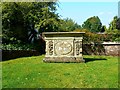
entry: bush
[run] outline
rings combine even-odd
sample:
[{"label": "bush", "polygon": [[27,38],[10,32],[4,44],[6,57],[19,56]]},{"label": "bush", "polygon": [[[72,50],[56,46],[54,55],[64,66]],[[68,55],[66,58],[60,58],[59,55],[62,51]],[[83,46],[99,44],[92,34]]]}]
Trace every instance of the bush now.
[{"label": "bush", "polygon": [[83,42],[84,43],[94,43],[92,42],[96,43],[100,43],[108,41],[113,42],[120,42],[120,31],[112,32],[107,34],[105,33],[106,34],[101,34],[93,33],[89,31],[86,29],[81,29],[83,30],[78,29],[73,31],[76,32],[85,32],[83,39],[84,37]]}]

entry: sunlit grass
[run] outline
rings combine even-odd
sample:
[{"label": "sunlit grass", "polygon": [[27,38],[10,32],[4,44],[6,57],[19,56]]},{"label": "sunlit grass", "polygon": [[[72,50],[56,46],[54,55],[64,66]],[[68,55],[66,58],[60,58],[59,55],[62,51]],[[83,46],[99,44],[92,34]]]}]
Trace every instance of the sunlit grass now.
[{"label": "sunlit grass", "polygon": [[2,84],[3,88],[118,88],[118,57],[106,56],[84,56],[87,62],[85,63],[45,63],[42,61],[44,57],[44,55],[40,56],[35,56],[31,57],[19,58],[18,59],[1,62],[2,64]]}]

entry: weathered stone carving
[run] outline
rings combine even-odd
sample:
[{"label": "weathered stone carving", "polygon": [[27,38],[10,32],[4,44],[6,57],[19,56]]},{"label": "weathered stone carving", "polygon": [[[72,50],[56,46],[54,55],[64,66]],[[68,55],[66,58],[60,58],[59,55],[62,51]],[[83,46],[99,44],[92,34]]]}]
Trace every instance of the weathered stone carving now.
[{"label": "weathered stone carving", "polygon": [[50,40],[49,43],[49,55],[53,55],[53,41]]},{"label": "weathered stone carving", "polygon": [[82,37],[84,33],[84,32],[79,33],[77,32],[47,32],[43,33],[43,36],[46,42],[46,53],[45,57],[44,62],[84,62],[82,55]]},{"label": "weathered stone carving", "polygon": [[75,41],[75,43],[76,55],[78,55],[82,54],[82,42],[80,41]]},{"label": "weathered stone carving", "polygon": [[55,45],[55,54],[58,55],[69,55],[72,51],[72,44],[71,43],[64,40],[59,40]]}]

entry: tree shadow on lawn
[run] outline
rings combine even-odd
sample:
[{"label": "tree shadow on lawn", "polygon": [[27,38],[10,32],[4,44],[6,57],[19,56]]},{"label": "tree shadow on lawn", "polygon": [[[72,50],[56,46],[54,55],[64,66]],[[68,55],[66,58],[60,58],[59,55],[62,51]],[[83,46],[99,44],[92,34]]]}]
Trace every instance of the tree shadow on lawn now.
[{"label": "tree shadow on lawn", "polygon": [[86,64],[87,63],[93,61],[97,61],[104,60],[108,60],[105,58],[84,58]]}]

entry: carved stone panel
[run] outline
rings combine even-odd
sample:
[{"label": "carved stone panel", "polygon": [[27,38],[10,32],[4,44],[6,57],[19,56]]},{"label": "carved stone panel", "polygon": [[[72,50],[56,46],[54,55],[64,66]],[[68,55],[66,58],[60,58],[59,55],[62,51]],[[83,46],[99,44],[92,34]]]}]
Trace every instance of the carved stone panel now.
[{"label": "carved stone panel", "polygon": [[77,40],[76,39],[74,43],[75,45],[75,55],[78,56],[82,54],[82,41]]},{"label": "carved stone panel", "polygon": [[65,40],[57,40],[59,41],[55,42],[55,55],[60,55],[61,56],[66,55],[70,55],[72,53],[73,49],[73,42]]}]

